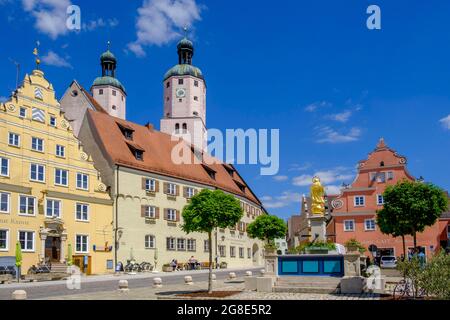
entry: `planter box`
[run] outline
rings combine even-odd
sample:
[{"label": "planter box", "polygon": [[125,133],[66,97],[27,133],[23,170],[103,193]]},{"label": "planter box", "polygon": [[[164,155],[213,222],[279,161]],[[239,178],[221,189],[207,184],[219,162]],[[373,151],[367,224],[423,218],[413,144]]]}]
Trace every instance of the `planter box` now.
[{"label": "planter box", "polygon": [[167,267],[163,267],[162,270],[164,272],[172,272],[173,271],[173,267],[169,267],[171,266]]},{"label": "planter box", "polygon": [[325,248],[317,248],[311,247],[304,250],[309,254],[328,254],[329,250]]}]

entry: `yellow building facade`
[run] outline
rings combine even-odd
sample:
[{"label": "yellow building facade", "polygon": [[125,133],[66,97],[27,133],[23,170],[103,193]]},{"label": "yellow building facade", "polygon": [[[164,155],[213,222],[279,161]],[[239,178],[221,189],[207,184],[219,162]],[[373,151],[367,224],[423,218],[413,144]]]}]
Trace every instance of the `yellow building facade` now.
[{"label": "yellow building facade", "polygon": [[42,70],[34,70],[31,75],[26,75],[22,85],[16,90],[8,101],[0,105],[0,265],[4,261],[10,261],[15,254],[16,243],[20,242],[23,258],[22,273],[26,273],[31,266],[39,264],[64,265],[68,262],[68,250],[72,251],[73,262],[86,274],[101,274],[113,271],[113,203],[107,189],[94,165],[91,157],[83,151],[81,143],[74,135],[70,123],[64,116],[57,101],[53,87],[45,78]]}]

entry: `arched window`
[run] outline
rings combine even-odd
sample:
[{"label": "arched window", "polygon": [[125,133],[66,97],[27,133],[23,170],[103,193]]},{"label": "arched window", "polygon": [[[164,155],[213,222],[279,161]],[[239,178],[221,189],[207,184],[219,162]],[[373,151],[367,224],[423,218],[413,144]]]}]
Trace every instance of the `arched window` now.
[{"label": "arched window", "polygon": [[385,165],[384,161],[381,161],[380,163],[380,167],[384,167]]},{"label": "arched window", "polygon": [[175,134],[179,134],[180,130],[180,125],[181,124],[177,123],[175,125]]},{"label": "arched window", "polygon": [[187,133],[187,124],[185,123],[183,123],[182,128],[182,133],[185,134]]}]

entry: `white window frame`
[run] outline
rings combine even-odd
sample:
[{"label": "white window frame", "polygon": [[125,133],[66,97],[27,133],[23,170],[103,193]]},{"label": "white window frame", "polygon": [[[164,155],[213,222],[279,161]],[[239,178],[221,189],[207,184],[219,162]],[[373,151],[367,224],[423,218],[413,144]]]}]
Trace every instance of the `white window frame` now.
[{"label": "white window frame", "polygon": [[[45,183],[46,179],[46,166],[41,164],[33,163],[31,163],[30,166],[30,181],[42,183]],[[32,176],[32,166],[36,166],[36,179],[33,179]],[[39,180],[39,168],[43,167],[43,180]]]},{"label": "white window frame", "polygon": [[9,251],[10,237],[10,230],[5,228],[0,228],[0,231],[5,231],[6,233],[6,246],[7,247],[3,248],[0,247],[0,252],[7,252]]},{"label": "white window frame", "polygon": [[145,209],[145,217],[148,218],[155,219],[156,217],[156,207],[154,206],[146,206]]},{"label": "white window frame", "polygon": [[195,188],[191,187],[186,187],[186,195],[188,199],[191,199],[195,194]]},{"label": "white window frame", "polygon": [[[21,138],[20,134],[18,134],[13,132],[9,132],[8,135],[8,145],[11,146],[16,147],[20,147],[21,143]],[[17,144],[11,143],[11,136],[13,136],[17,138]],[[13,138],[14,142],[13,140],[14,143],[16,139]]]},{"label": "white window frame", "polygon": [[196,251],[196,239],[187,239],[186,244],[187,251],[194,252]]},{"label": "white window frame", "polygon": [[386,176],[386,180],[393,180],[394,178],[394,171],[388,171]]},{"label": "white window frame", "polygon": [[[167,209],[167,220],[170,221],[176,221],[177,215],[177,210],[175,209]],[[173,216],[172,218],[170,217]]]},{"label": "white window frame", "polygon": [[146,190],[147,191],[151,192],[155,192],[156,190],[156,180],[151,178],[146,178],[145,186]]},{"label": "white window frame", "polygon": [[245,248],[243,247],[239,247],[239,258],[244,259],[245,259]]},{"label": "white window frame", "polygon": [[204,252],[209,252],[209,240],[204,240],[203,244]]},{"label": "white window frame", "polygon": [[[88,254],[89,252],[89,235],[83,234],[76,234],[75,237],[75,253],[84,254]],[[80,237],[86,237],[86,250],[87,251],[81,250],[77,250],[77,238]],[[83,243],[81,241],[81,249],[83,248],[82,247]]]},{"label": "white window frame", "polygon": [[[56,186],[60,186],[67,187],[69,184],[69,170],[59,168],[55,168],[54,183]],[[66,184],[63,184],[62,182],[63,178],[62,173],[65,172],[66,172]],[[61,179],[59,183],[57,180],[57,172],[59,171],[61,172],[60,179]]]},{"label": "white window frame", "polygon": [[[378,172],[376,179],[377,183],[386,183],[387,179],[387,173],[383,171],[384,172]],[[382,180],[381,179],[382,176],[384,176],[384,181]]]},{"label": "white window frame", "polygon": [[[376,197],[377,205],[379,206],[383,206],[384,204],[384,198],[382,194],[377,194],[377,199]],[[380,202],[380,201],[380,196],[382,200],[382,202]]]},{"label": "white window frame", "polygon": [[[354,207],[364,207],[365,205],[365,196],[359,195],[358,196],[354,196]],[[357,204],[357,199],[358,199],[361,198],[362,200],[362,204]]]},{"label": "white window frame", "polygon": [[[89,190],[89,175],[84,173],[78,172],[77,171],[76,178],[76,188],[82,190]],[[84,183],[84,181],[83,177],[86,177],[86,188],[84,188],[82,184],[80,187],[79,183],[79,179],[80,175],[82,177],[81,182]]]},{"label": "white window frame", "polygon": [[[0,214],[9,214],[11,210],[11,194],[7,192],[1,191],[0,194]],[[7,211],[1,210],[1,199],[3,195],[6,195],[7,197]]]},{"label": "white window frame", "polygon": [[[376,223],[375,219],[365,219],[364,221],[364,225],[365,231],[375,231],[376,229]],[[368,225],[367,224],[369,221],[373,221],[373,228],[368,228]]]},{"label": "white window frame", "polygon": [[[62,201],[58,199],[50,198],[46,198],[45,205],[45,217],[50,218],[62,218]],[[53,212],[52,215],[48,215],[48,201],[50,201],[54,203],[56,202],[59,203],[59,216],[55,216]],[[54,209],[56,207],[52,206],[52,212]]]},{"label": "white window frame", "polygon": [[[86,203],[81,203],[77,202],[76,204],[75,202],[75,220],[79,222],[89,222],[90,214],[90,205]],[[87,208],[86,213],[86,219],[83,219],[83,211],[79,212],[81,213],[80,218],[78,218],[78,206],[82,207],[81,208],[85,207]]]},{"label": "white window frame", "polygon": [[166,250],[169,251],[176,251],[177,247],[177,242],[176,238],[171,237],[167,237],[166,240]]},{"label": "white window frame", "polygon": [[[18,199],[18,215],[21,216],[36,216],[37,208],[37,198],[32,196],[19,194]],[[29,206],[29,199],[34,199],[33,214],[23,213],[22,214],[20,210],[21,204],[21,198],[23,198],[23,197],[27,199],[26,204],[27,209]]]},{"label": "white window frame", "polygon": [[[31,140],[31,150],[37,152],[44,153],[45,151],[45,143],[44,139],[36,137],[32,137]],[[40,145],[41,149],[37,148],[39,145],[38,141],[42,143]],[[35,144],[36,148],[34,148],[33,143],[33,142],[37,142]]]},{"label": "white window frame", "polygon": [[235,258],[236,256],[236,248],[237,247],[233,246],[228,247],[230,248],[230,258]]},{"label": "white window frame", "polygon": [[[354,232],[356,228],[355,227],[355,220],[353,219],[347,219],[349,220],[344,220],[343,223],[344,232]],[[346,223],[347,222],[351,222],[352,224],[352,229],[348,229]]]},{"label": "white window frame", "polygon": [[226,245],[220,245],[218,246],[219,256],[222,258],[226,257]]},{"label": "white window frame", "polygon": [[[187,247],[186,249],[186,239],[182,238],[177,238],[176,241],[176,250],[179,251],[186,251]],[[180,243],[184,245],[180,246]]]},{"label": "white window frame", "polygon": [[[52,127],[56,127],[57,123],[57,120],[55,116],[50,115],[49,121],[49,125]],[[54,124],[52,124],[52,120],[54,120]]]},{"label": "white window frame", "polygon": [[[27,109],[29,108],[23,107],[19,107],[19,118],[26,118],[27,116]],[[25,111],[24,115],[21,114],[22,111]]]},{"label": "white window frame", "polygon": [[247,248],[247,253],[248,259],[251,259],[252,257],[252,252],[251,248]]},{"label": "white window frame", "polygon": [[65,158],[65,146],[57,144],[55,147],[55,153],[56,157],[63,158]]},{"label": "white window frame", "polygon": [[155,249],[156,247],[156,237],[154,235],[148,234],[144,236],[144,245],[145,249]]},{"label": "white window frame", "polygon": [[33,236],[32,247],[32,249],[22,249],[22,252],[35,252],[35,244],[36,236],[35,231],[29,230],[18,230],[17,233],[17,240],[20,244],[20,233],[23,232],[27,234],[25,241],[25,245],[28,241],[28,234],[30,234],[30,232]]},{"label": "white window frame", "polygon": [[[0,176],[5,177],[9,177],[10,175],[10,159],[2,157],[0,157]],[[2,173],[3,167],[3,161],[6,161],[7,165],[7,173],[5,174]]]},{"label": "white window frame", "polygon": [[169,195],[176,196],[177,190],[177,185],[173,183],[168,183],[168,189],[167,191]]}]

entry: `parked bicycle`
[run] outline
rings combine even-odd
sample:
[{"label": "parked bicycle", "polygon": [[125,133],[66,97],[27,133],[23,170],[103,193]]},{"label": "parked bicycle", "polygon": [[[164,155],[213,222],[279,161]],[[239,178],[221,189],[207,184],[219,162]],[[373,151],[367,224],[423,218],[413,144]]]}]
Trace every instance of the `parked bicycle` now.
[{"label": "parked bicycle", "polygon": [[416,289],[411,280],[409,279],[403,279],[395,286],[393,294],[395,300],[396,299],[400,299],[421,298],[427,296],[425,289],[421,288]]},{"label": "parked bicycle", "polygon": [[127,272],[139,272],[152,271],[153,269],[153,265],[150,263],[146,262],[138,263],[134,261],[130,261],[128,260],[126,266],[125,264],[124,271]]}]

